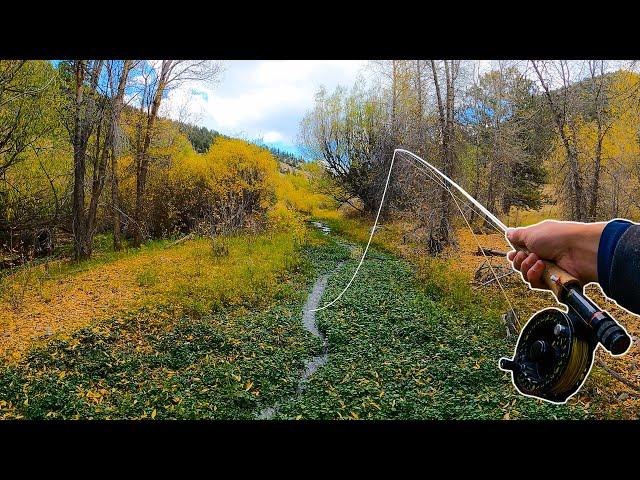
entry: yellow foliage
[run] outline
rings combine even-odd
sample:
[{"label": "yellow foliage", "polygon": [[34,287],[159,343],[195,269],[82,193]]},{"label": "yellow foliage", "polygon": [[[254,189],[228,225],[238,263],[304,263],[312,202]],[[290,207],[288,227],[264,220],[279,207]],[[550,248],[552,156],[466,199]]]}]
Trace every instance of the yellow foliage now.
[{"label": "yellow foliage", "polygon": [[309,178],[305,175],[300,173],[292,175],[282,175],[277,179],[276,188],[276,192],[277,198],[285,203],[287,207],[308,215],[312,214],[314,209],[319,208],[327,208],[333,206],[332,200],[324,194],[314,192]]},{"label": "yellow foliage", "polygon": [[[216,208],[216,201],[224,207],[253,198],[257,214],[262,215],[268,231],[260,235],[243,235],[220,237],[224,247],[214,251],[208,239],[193,240],[166,250],[157,245],[140,251],[124,252],[109,261],[84,264],[71,272],[66,262],[55,261],[43,266],[27,267],[0,280],[0,328],[5,334],[0,340],[0,357],[17,359],[31,344],[46,340],[52,335],[67,334],[90,323],[144,308],[165,308],[158,315],[170,314],[178,316],[185,311],[206,313],[221,306],[259,302],[280,284],[278,276],[299,258],[294,251],[304,239],[306,230],[303,220],[314,212],[323,211],[331,215],[332,199],[314,191],[312,183],[313,172],[302,170],[287,174],[280,173],[278,162],[268,150],[240,140],[218,138],[206,154],[197,154],[183,134],[161,120],[162,136],[153,142],[147,193],[150,212],[163,212],[168,223],[179,221],[178,213],[191,212],[193,205]],[[121,193],[127,210],[132,208],[135,192],[134,158],[129,154],[120,157]]]},{"label": "yellow foliage", "polygon": [[288,232],[292,237],[301,242],[303,239],[306,231],[299,215],[291,209],[286,206],[284,202],[278,201],[267,213],[267,219],[269,228],[274,231],[281,232]]},{"label": "yellow foliage", "polygon": [[276,161],[268,151],[241,140],[233,139],[219,138],[210,148],[206,154],[200,155],[191,148],[185,148],[172,158],[171,165],[168,171],[168,180],[184,189],[194,189],[205,188],[212,198],[224,200],[226,202],[232,201],[239,196],[256,196],[260,208],[267,208],[272,204],[275,185],[275,178],[278,173]]},{"label": "yellow foliage", "polygon": [[[54,335],[66,335],[89,324],[143,308],[152,309],[157,317],[168,316],[179,318],[185,311],[194,314],[206,314],[222,306],[256,304],[270,299],[281,285],[280,276],[300,258],[295,254],[296,240],[288,233],[234,236],[226,239],[228,255],[221,257],[214,254],[207,239],[192,240],[168,249],[159,245],[125,254],[113,262],[89,265],[74,274],[65,269],[66,261],[51,262],[47,270],[42,265],[18,272],[0,280],[0,330],[5,333],[0,339],[0,358],[16,362],[32,343],[44,341]],[[13,292],[21,292],[17,300]]]},{"label": "yellow foliage", "polygon": [[222,197],[246,192],[258,195],[260,199],[260,207],[267,208],[271,204],[275,181],[278,171],[277,161],[267,150],[241,140],[231,139],[219,139],[210,148],[205,157],[209,175],[208,179],[209,187],[213,193]]},{"label": "yellow foliage", "polygon": [[[246,216],[265,214],[267,226],[279,231],[292,231],[297,234],[301,232],[300,218],[313,214],[314,209],[333,206],[330,198],[313,190],[310,173],[305,171],[284,174],[279,171],[278,162],[268,150],[238,139],[218,138],[205,154],[197,154],[184,139],[174,142],[170,165],[163,176],[158,174],[150,190],[157,190],[156,196],[151,195],[150,201],[162,201],[163,213],[172,214],[175,210],[186,209],[191,213],[198,210],[220,223],[235,221]],[[182,197],[184,205],[174,205],[168,197]]]},{"label": "yellow foliage", "polygon": [[342,212],[336,209],[329,209],[320,207],[316,207],[312,209],[312,216],[315,217],[327,220],[332,220],[336,221],[342,219],[344,215]]},{"label": "yellow foliage", "polygon": [[[606,129],[602,142],[599,210],[603,219],[608,218],[613,215],[622,215],[631,216],[638,213],[634,211],[632,198],[640,187],[636,164],[640,154],[640,145],[638,141],[640,129],[640,118],[636,107],[640,99],[640,91],[637,87],[640,83],[640,77],[634,73],[619,71],[614,74],[608,87],[609,101],[604,112],[603,129]],[[582,178],[590,182],[594,176],[594,161],[598,138],[597,124],[595,119],[578,118],[572,126],[565,129],[568,136],[575,135],[579,166]],[[548,170],[558,173],[550,177],[556,191],[560,189],[566,173],[559,170],[559,166],[564,164],[566,155],[562,142],[557,137],[548,160]],[[590,184],[585,184],[585,188],[590,188]]]}]

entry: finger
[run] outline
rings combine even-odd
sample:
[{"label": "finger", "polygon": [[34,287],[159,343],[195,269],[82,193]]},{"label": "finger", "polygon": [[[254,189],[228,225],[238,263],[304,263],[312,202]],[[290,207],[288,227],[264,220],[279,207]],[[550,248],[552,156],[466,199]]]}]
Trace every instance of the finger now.
[{"label": "finger", "polygon": [[526,232],[526,228],[512,228],[507,230],[506,236],[510,243],[514,246],[526,246],[525,240]]},{"label": "finger", "polygon": [[514,250],[507,253],[507,257],[509,261],[513,261],[513,260],[517,253],[518,252]]},{"label": "finger", "polygon": [[539,258],[536,254],[532,253],[530,253],[527,257],[521,264],[520,270],[523,275],[523,278],[527,278],[527,273],[530,268],[539,260]]},{"label": "finger", "polygon": [[538,260],[527,272],[527,279],[533,288],[540,288],[544,289],[547,288],[543,280],[543,274],[545,269],[545,265],[542,260]]},{"label": "finger", "polygon": [[519,251],[514,258],[513,263],[513,265],[516,270],[520,270],[521,265],[523,261],[527,258],[528,254],[524,252],[520,251]]}]

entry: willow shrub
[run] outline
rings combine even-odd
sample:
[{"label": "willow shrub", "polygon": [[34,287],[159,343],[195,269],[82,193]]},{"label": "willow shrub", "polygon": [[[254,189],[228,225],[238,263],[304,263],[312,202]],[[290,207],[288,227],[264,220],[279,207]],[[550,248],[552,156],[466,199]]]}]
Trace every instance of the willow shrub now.
[{"label": "willow shrub", "polygon": [[[146,196],[146,220],[149,234],[155,238],[189,232],[199,229],[209,234],[231,233],[239,231],[261,231],[267,228],[276,232],[288,232],[297,237],[303,234],[304,229],[300,220],[319,207],[326,207],[331,203],[327,196],[313,192],[308,172],[283,174],[279,170],[278,162],[268,150],[238,139],[218,138],[205,154],[197,154],[182,134],[176,134],[176,138],[162,155],[166,160],[156,162],[150,176]],[[123,188],[128,199],[125,203],[132,205],[135,185],[130,181],[128,187]]]}]

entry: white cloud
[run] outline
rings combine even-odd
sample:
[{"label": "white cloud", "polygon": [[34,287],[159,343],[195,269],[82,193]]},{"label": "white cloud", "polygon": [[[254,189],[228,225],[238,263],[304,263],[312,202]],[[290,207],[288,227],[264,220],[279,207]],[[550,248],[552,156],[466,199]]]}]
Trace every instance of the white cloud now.
[{"label": "white cloud", "polygon": [[182,85],[170,92],[163,109],[166,115],[204,125],[228,135],[238,136],[240,131],[245,138],[263,138],[266,143],[279,142],[290,145],[294,144],[299,122],[306,111],[312,107],[315,93],[322,84],[330,91],[338,85],[351,86],[367,61],[297,61],[227,61],[222,79],[216,88],[192,83]]},{"label": "white cloud", "polygon": [[263,137],[263,141],[266,143],[274,143],[279,142],[284,140],[284,138],[282,134],[276,131],[268,131]]}]

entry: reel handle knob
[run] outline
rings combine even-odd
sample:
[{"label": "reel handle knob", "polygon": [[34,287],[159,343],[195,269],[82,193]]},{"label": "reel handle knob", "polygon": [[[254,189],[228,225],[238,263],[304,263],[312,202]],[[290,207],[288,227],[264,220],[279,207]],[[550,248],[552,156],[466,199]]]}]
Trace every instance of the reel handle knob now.
[{"label": "reel handle knob", "polygon": [[499,366],[502,370],[511,371],[515,373],[518,373],[521,369],[520,365],[509,358],[504,357],[500,359]]},{"label": "reel handle knob", "polygon": [[543,340],[536,340],[531,347],[530,355],[533,360],[538,361],[542,361],[547,358],[550,354],[550,348],[548,344]]}]

